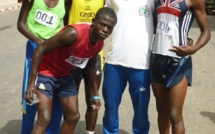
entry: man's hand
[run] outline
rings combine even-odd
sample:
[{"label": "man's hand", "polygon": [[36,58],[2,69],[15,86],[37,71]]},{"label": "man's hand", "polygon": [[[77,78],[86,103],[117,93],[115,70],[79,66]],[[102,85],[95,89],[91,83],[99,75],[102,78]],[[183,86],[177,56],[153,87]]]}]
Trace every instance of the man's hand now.
[{"label": "man's hand", "polygon": [[189,46],[193,46],[193,40],[192,39],[188,37],[187,40],[187,45]]},{"label": "man's hand", "polygon": [[101,104],[99,96],[93,96],[93,104],[90,106],[94,109],[92,110],[99,110],[101,106]]},{"label": "man's hand", "polygon": [[36,42],[37,45],[41,45],[42,42],[43,44],[44,40],[38,40],[40,41]]},{"label": "man's hand", "polygon": [[181,56],[181,57],[189,55],[194,54],[196,51],[193,46],[193,40],[192,39],[188,37],[187,40],[187,45],[177,46],[171,46],[174,48],[169,49],[169,51],[174,52],[175,52],[177,56]]},{"label": "man's hand", "polygon": [[34,96],[33,95],[36,91],[36,86],[33,84],[28,84],[28,86],[27,90],[25,94],[25,97],[24,97],[27,103],[31,104],[32,102],[33,99],[34,101]]},{"label": "man's hand", "polygon": [[197,51],[194,49],[194,47],[186,45],[182,45],[184,46],[171,46],[174,48],[169,49],[169,51],[174,52],[175,52],[177,56],[181,56],[182,57],[193,54]]}]

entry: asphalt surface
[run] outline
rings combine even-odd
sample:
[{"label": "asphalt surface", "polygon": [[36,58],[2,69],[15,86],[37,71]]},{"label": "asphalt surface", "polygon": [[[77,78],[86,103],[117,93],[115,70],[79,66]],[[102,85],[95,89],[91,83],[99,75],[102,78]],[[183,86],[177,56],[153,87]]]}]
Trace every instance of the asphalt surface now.
[{"label": "asphalt surface", "polygon": [[[20,134],[21,117],[22,113],[20,104],[21,100],[21,90],[23,67],[24,63],[25,47],[27,39],[16,30],[16,23],[19,11],[19,9],[9,11],[0,13],[0,82],[1,80],[0,89],[0,134]],[[183,112],[186,129],[186,134],[215,134],[215,59],[214,61],[215,53],[215,15],[208,15],[212,34],[211,39],[205,47],[192,56],[193,62],[193,86],[188,88]],[[130,97],[126,89],[119,109],[120,125],[120,129],[119,134],[131,134],[131,125],[133,113]],[[82,82],[79,95],[79,106],[81,117],[75,131],[76,134],[83,134],[85,130],[85,126],[84,115],[86,108],[84,97],[83,84]],[[150,134],[158,134],[157,122],[156,121],[157,115],[153,93],[151,91],[151,98],[149,106],[149,118],[151,123]],[[101,99],[103,107],[100,110],[95,133],[98,134],[102,134],[102,118],[104,110],[104,101]],[[194,22],[190,31],[189,35],[195,42],[197,39],[200,32],[198,25]],[[101,95],[101,89],[100,91],[100,97]]]}]

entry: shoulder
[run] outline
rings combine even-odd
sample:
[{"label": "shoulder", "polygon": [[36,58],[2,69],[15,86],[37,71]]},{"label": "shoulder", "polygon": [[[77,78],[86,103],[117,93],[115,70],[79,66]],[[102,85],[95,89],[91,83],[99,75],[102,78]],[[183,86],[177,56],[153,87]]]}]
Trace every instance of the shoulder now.
[{"label": "shoulder", "polygon": [[65,26],[61,31],[62,34],[69,36],[77,36],[77,31],[75,27],[71,25],[67,25],[69,26]]},{"label": "shoulder", "polygon": [[74,43],[78,36],[76,29],[70,25],[69,25],[67,26],[66,26],[57,33],[56,35],[60,41],[61,39],[65,44],[69,45]]}]

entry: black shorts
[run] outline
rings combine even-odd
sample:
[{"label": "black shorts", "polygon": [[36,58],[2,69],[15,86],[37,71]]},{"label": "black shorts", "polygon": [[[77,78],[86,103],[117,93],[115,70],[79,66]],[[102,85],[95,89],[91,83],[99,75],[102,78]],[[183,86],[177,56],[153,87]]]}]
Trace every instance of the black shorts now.
[{"label": "black shorts", "polygon": [[182,57],[183,58],[178,58],[167,56],[162,55],[158,54],[153,54],[152,52],[150,59],[150,77],[151,81],[163,84],[167,87],[165,88],[171,88],[181,82],[185,75],[188,81],[188,86],[191,86],[192,78],[192,63],[191,56],[187,57],[188,58]]},{"label": "black shorts", "polygon": [[[97,55],[96,68],[96,73],[97,79],[99,76],[100,78],[103,72],[104,63],[104,59],[103,55],[99,54]],[[75,80],[79,80],[83,79],[83,77],[84,69],[82,69],[77,67],[71,70],[70,71],[70,72]]]}]

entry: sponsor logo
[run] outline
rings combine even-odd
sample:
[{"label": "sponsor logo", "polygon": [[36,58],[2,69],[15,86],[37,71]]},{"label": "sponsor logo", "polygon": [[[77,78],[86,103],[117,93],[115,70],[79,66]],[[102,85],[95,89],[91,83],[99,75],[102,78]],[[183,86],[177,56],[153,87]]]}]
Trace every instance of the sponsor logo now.
[{"label": "sponsor logo", "polygon": [[79,15],[82,17],[88,18],[93,17],[91,18],[95,17],[95,13],[93,12],[85,13],[87,12],[81,12]]},{"label": "sponsor logo", "polygon": [[172,7],[174,7],[180,9],[180,8],[179,4],[177,4]]},{"label": "sponsor logo", "polygon": [[140,91],[142,92],[146,90],[147,89],[143,87],[139,89],[141,90]]},{"label": "sponsor logo", "polygon": [[45,90],[45,88],[44,84],[41,83],[39,86],[39,89],[44,90]]},{"label": "sponsor logo", "polygon": [[91,7],[89,6],[85,6],[84,10],[91,10]]},{"label": "sponsor logo", "polygon": [[148,16],[152,15],[151,14],[150,8],[147,7],[147,5],[143,5],[145,6],[140,6],[139,9],[139,15]]}]

